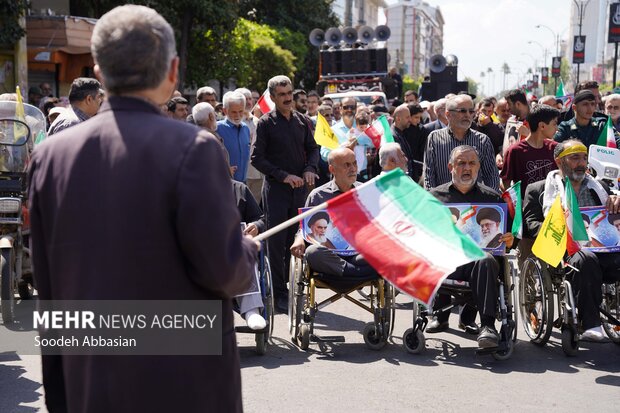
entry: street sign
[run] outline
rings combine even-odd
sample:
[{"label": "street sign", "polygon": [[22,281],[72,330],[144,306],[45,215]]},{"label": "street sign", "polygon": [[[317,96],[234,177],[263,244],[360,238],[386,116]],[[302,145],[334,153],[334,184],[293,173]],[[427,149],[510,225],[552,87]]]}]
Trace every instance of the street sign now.
[{"label": "street sign", "polygon": [[552,64],[552,76],[558,78],[556,77],[560,77],[561,73],[561,57],[553,57]]},{"label": "street sign", "polygon": [[610,5],[609,23],[608,32],[608,43],[613,43],[620,42],[620,3],[614,3]]},{"label": "street sign", "polygon": [[585,48],[586,36],[574,36],[573,49],[573,64],[580,64],[585,62]]},{"label": "street sign", "polygon": [[548,84],[549,80],[549,69],[545,67],[543,68],[541,68],[541,83],[544,84]]}]

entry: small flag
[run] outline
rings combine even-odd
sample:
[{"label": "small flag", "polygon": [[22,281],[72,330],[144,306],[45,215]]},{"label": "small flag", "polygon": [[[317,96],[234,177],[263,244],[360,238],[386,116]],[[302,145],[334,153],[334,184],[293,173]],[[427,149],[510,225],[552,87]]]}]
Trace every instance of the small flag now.
[{"label": "small flag", "polygon": [[604,221],[607,216],[607,214],[605,210],[599,210],[594,214],[592,215],[591,220],[593,226],[597,226],[603,221]]},{"label": "small flag", "polygon": [[335,149],[339,147],[339,143],[338,139],[333,132],[329,124],[325,118],[319,113],[317,113],[317,119],[316,126],[314,134],[314,139],[317,144],[324,147],[331,149]]},{"label": "small flag", "polygon": [[465,210],[461,213],[461,221],[462,221],[464,225],[469,219],[473,218],[476,214],[477,206],[471,206]]},{"label": "small flag", "polygon": [[265,114],[271,112],[275,107],[275,105],[270,96],[268,88],[258,100],[257,103],[262,113]]},{"label": "small flag", "polygon": [[564,87],[562,79],[560,77],[560,82],[556,91],[556,98],[560,98],[565,96]]},{"label": "small flag", "polygon": [[567,232],[566,218],[562,206],[560,195],[558,194],[549,211],[541,227],[532,247],[532,252],[539,258],[554,267],[558,266],[562,259],[566,250]]},{"label": "small flag", "polygon": [[522,213],[521,182],[519,181],[509,188],[502,194],[502,198],[506,201],[509,213],[513,221],[511,231],[514,237],[522,239]]},{"label": "small flag", "polygon": [[429,305],[442,280],[459,266],[484,258],[485,254],[472,239],[462,233],[453,223],[449,209],[409,178],[398,168],[326,202],[327,209],[332,221],[347,242],[359,252],[375,270],[391,283],[417,300]]},{"label": "small flag", "polygon": [[580,250],[582,246],[576,241],[588,241],[588,237],[584,222],[580,212],[576,195],[568,177],[565,177],[565,208],[567,231],[567,250],[569,255],[572,255]]},{"label": "small flag", "polygon": [[[17,103],[15,109],[15,118],[20,121],[25,122],[26,120],[25,115],[25,111],[22,94],[19,86],[16,86]],[[14,141],[16,142],[26,135],[28,133],[26,128],[23,125],[13,121],[14,125]]]},{"label": "small flag", "polygon": [[385,115],[382,115],[366,129],[362,134],[365,135],[371,140],[375,148],[380,148],[381,145],[385,143],[394,142],[394,139],[390,128],[389,123]]},{"label": "small flag", "polygon": [[606,124],[604,128],[601,132],[598,138],[597,145],[615,148],[617,147],[616,142],[611,116],[608,116]]}]

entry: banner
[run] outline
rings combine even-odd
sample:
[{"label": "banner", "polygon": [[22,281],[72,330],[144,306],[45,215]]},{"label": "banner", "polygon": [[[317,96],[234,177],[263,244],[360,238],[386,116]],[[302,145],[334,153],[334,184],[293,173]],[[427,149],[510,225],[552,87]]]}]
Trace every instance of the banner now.
[{"label": "banner", "polygon": [[444,204],[450,211],[455,225],[465,234],[471,237],[481,249],[495,255],[505,255],[505,243],[500,242],[500,237],[506,232],[507,220],[507,204]]},{"label": "banner", "polygon": [[620,42],[620,3],[614,3],[610,5],[609,21],[608,34],[608,43],[615,43]]},{"label": "banner", "polygon": [[585,207],[580,209],[588,237],[588,241],[581,241],[580,243],[583,249],[590,250],[597,253],[620,252],[620,214],[610,214],[605,207],[601,207]]},{"label": "banner", "polygon": [[553,57],[552,62],[552,77],[556,77],[554,78],[560,77],[561,73],[561,57]]},{"label": "banner", "polygon": [[586,36],[574,36],[573,49],[573,64],[580,64],[585,62],[585,48]]},{"label": "banner", "polygon": [[541,83],[544,84],[548,84],[549,82],[549,69],[546,67],[545,67],[541,69]]}]

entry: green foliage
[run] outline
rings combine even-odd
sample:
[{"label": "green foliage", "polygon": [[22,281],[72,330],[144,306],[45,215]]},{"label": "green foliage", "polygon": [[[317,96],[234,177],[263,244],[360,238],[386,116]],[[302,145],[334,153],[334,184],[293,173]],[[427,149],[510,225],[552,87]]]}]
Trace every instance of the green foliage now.
[{"label": "green foliage", "polygon": [[416,92],[418,91],[420,86],[423,81],[423,77],[421,76],[416,79],[414,79],[409,75],[408,74],[403,76],[403,84],[402,91],[403,89],[403,94],[409,90],[412,90]]},{"label": "green foliage", "polygon": [[11,47],[23,37],[26,33],[19,23],[19,18],[24,15],[24,14],[27,9],[27,0],[6,0],[1,2],[0,3],[0,45],[8,46]]},{"label": "green foliage", "polygon": [[465,77],[465,81],[469,82],[468,83],[468,93],[478,96],[478,84],[473,78],[469,77]]}]

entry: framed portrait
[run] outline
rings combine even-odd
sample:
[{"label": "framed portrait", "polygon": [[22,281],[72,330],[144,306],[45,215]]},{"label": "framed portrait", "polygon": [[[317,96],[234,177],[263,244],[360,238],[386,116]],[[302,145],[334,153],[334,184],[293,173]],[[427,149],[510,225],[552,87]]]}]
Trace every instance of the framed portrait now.
[{"label": "framed portrait", "polygon": [[[331,250],[338,255],[354,255],[358,253],[348,243],[333,224],[329,215],[326,210],[320,210],[305,218],[300,224],[304,240],[311,244],[315,244],[324,246]],[[299,208],[300,214],[312,208]]]},{"label": "framed portrait", "polygon": [[620,214],[610,214],[604,206],[600,207],[588,207],[580,208],[581,215],[583,219],[588,236],[588,241],[580,241],[582,248],[598,253],[613,252],[620,252]]},{"label": "framed portrait", "polygon": [[502,234],[506,233],[507,221],[507,208],[506,204],[487,204],[484,203],[480,204],[444,204],[451,212],[453,221],[457,227],[465,234],[471,237],[481,249],[497,256],[505,255],[505,243],[500,241]]},{"label": "framed portrait", "polygon": [[508,149],[511,146],[515,143],[520,141],[520,136],[518,131],[523,124],[523,122],[517,120],[512,116],[507,122],[505,129],[505,132],[502,149],[502,156],[506,157],[505,156]]}]

